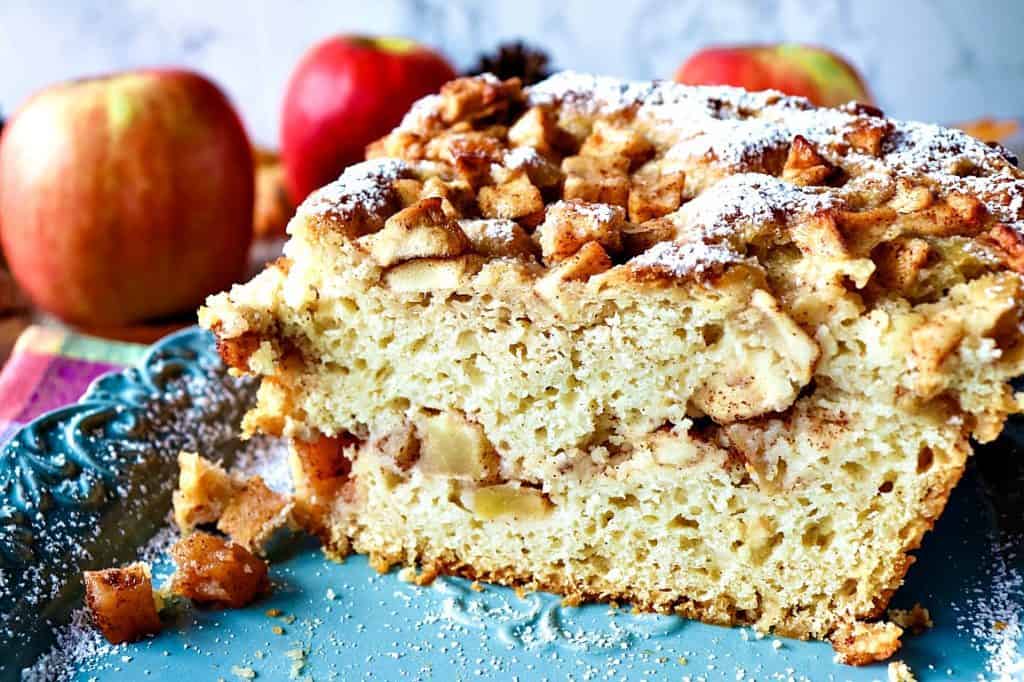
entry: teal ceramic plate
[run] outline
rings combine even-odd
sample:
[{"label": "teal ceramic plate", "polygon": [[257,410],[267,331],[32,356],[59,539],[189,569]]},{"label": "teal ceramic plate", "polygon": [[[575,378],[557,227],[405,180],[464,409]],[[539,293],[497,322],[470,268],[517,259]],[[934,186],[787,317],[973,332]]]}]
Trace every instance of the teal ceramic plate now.
[{"label": "teal ceramic plate", "polygon": [[[360,556],[339,564],[326,561],[315,546],[300,543],[272,567],[273,595],[239,611],[177,610],[162,635],[130,646],[106,647],[76,627],[58,626],[59,643],[34,670],[38,680],[63,672],[79,680],[417,680],[885,680],[885,665],[855,669],[836,664],[828,644],[756,637],[752,630],[719,628],[670,617],[639,615],[601,605],[562,607],[557,597],[543,593],[518,597],[510,590],[486,585],[478,592],[463,580],[441,578],[431,588],[408,585],[396,573],[377,575]],[[100,379],[79,405],[50,414],[30,425],[5,449],[0,465],[0,625],[0,679],[18,679],[18,671],[53,644],[54,625],[71,617],[80,597],[80,568],[131,558],[141,539],[159,529],[168,506],[167,486],[151,484],[157,474],[172,480],[173,456],[182,446],[220,452],[229,460],[238,446],[232,426],[252,397],[252,384],[227,378],[205,333],[191,330],[157,343],[140,369]],[[955,492],[936,530],[929,535],[892,606],[908,608],[918,601],[930,610],[936,627],[916,636],[907,636],[899,656],[920,680],[1024,679],[1020,621],[1024,606],[1024,567],[1019,560],[1019,469],[1007,466],[1010,439],[982,455]],[[158,554],[154,570],[159,580],[172,569]],[[992,488],[1006,488],[993,499]]]}]

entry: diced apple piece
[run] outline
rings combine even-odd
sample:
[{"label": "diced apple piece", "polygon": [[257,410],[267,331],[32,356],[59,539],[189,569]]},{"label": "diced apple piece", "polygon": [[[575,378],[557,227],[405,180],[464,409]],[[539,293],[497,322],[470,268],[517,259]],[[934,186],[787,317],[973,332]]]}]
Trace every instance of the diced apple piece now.
[{"label": "diced apple piece", "polygon": [[430,196],[398,212],[387,220],[383,229],[376,233],[364,238],[369,245],[371,255],[378,264],[385,267],[417,258],[430,257],[453,257],[463,253],[470,247],[464,232],[444,213],[442,198]]},{"label": "diced apple piece", "polygon": [[820,351],[817,345],[781,308],[777,301],[767,292],[756,290],[751,297],[749,312],[758,318],[758,336],[742,344],[734,339],[730,333],[717,344],[733,350],[724,370],[709,376],[693,395],[693,404],[721,425],[787,409],[811,378]]},{"label": "diced apple piece", "polygon": [[482,187],[477,197],[481,212],[485,218],[513,219],[522,217],[544,210],[544,203],[539,189],[533,185],[525,171],[519,170],[508,181],[500,185]]},{"label": "diced apple piece", "polygon": [[486,520],[508,517],[518,520],[528,520],[542,518],[551,511],[552,506],[547,497],[538,489],[522,487],[517,484],[503,484],[479,488],[472,492],[470,507],[475,515]]},{"label": "diced apple piece", "polygon": [[83,573],[86,595],[86,603],[95,623],[109,642],[116,644],[138,640],[147,635],[159,632],[161,627],[153,592],[149,566],[140,562],[121,568],[113,568],[97,571],[87,571]]},{"label": "diced apple piece", "polygon": [[467,278],[479,271],[482,262],[480,256],[464,256],[459,258],[445,259],[424,258],[397,265],[385,274],[385,281],[390,290],[398,292],[415,292],[454,289],[463,284]]},{"label": "diced apple piece", "polygon": [[490,476],[496,466],[496,456],[481,427],[454,413],[445,412],[425,418],[421,431],[421,448],[418,466],[425,473],[480,480]]},{"label": "diced apple piece", "polygon": [[358,439],[347,432],[334,437],[322,435],[314,441],[296,441],[293,446],[298,455],[305,473],[311,478],[317,480],[324,480],[347,477],[351,469],[351,460],[343,454],[345,449],[358,443]]},{"label": "diced apple piece", "polygon": [[240,545],[218,536],[203,532],[196,532],[178,541],[170,550],[178,569],[172,577],[171,592],[199,603],[232,608],[239,608],[251,602],[260,594],[269,588],[267,564]]},{"label": "diced apple piece", "polygon": [[514,221],[505,219],[467,219],[459,221],[459,225],[470,241],[475,252],[486,257],[532,257],[535,247],[530,237],[522,227]]}]

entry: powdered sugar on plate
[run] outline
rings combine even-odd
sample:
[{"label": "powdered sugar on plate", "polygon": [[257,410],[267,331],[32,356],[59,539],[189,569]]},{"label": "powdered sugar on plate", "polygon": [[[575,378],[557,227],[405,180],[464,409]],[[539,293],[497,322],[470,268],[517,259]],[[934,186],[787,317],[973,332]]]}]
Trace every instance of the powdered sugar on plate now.
[{"label": "powdered sugar on plate", "polygon": [[[128,644],[111,645],[93,625],[88,610],[82,607],[72,611],[69,623],[54,629],[55,642],[50,651],[40,657],[34,665],[22,672],[22,682],[61,682],[72,679],[81,671],[96,669],[98,660],[105,669],[116,659],[118,652],[130,650]],[[260,475],[271,489],[286,493],[292,492],[292,485],[288,463],[288,447],[284,440],[263,436],[257,436],[243,443],[233,458],[231,472],[244,478]],[[165,523],[137,552],[138,560],[153,564],[163,563],[162,570],[154,570],[154,586],[159,587],[168,576],[173,567],[167,563],[168,551],[181,536],[169,514]]]},{"label": "powdered sugar on plate", "polygon": [[1013,546],[993,542],[990,560],[986,564],[983,580],[966,595],[966,608],[959,609],[957,629],[966,633],[975,647],[985,652],[988,657],[987,672],[993,676],[989,679],[1003,681],[1018,680],[1024,677],[1024,655],[1020,652],[1024,637],[1024,578],[1017,566],[1017,550]]},{"label": "powdered sugar on plate", "polygon": [[243,478],[260,475],[268,487],[283,494],[292,494],[293,486],[289,465],[289,452],[287,442],[281,439],[258,434],[247,441],[236,456],[230,468],[231,472]]}]

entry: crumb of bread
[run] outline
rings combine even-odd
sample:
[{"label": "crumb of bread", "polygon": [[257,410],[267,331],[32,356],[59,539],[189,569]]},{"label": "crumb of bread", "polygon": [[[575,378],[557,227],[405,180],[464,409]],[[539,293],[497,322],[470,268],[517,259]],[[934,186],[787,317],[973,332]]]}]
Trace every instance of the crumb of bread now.
[{"label": "crumb of bread", "polygon": [[900,649],[902,630],[898,625],[888,622],[871,622],[856,621],[841,624],[832,635],[831,642],[841,662],[847,665],[859,666],[886,660]]},{"label": "crumb of bread", "polygon": [[917,635],[935,626],[927,609],[916,602],[910,610],[892,609],[888,610],[888,616],[889,620],[915,635]]},{"label": "crumb of bread", "polygon": [[887,672],[888,682],[916,682],[916,678],[908,665],[904,661],[891,661],[887,668]]}]

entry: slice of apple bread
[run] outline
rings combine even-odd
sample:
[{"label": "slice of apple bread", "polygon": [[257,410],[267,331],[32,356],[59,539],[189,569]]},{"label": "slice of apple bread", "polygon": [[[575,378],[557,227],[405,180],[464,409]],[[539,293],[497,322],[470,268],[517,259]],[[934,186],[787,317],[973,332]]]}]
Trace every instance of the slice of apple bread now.
[{"label": "slice of apple bread", "polygon": [[963,471],[972,438],[989,442],[1021,404],[1007,382],[1023,370],[1024,177],[1006,152],[950,130],[887,119],[871,108],[820,109],[777,93],[626,82],[564,73],[529,89],[488,77],[458,80],[416,105],[399,128],[369,149],[370,158],[306,200],[290,224],[285,256],[248,283],[211,298],[199,316],[235,369],[263,376],[258,404],[246,418],[246,429],[291,438],[300,513],[334,553],[365,552],[382,569],[396,563],[561,593],[574,599],[613,599],[720,623],[744,623],[798,637],[878,630],[858,623],[880,616]]}]

